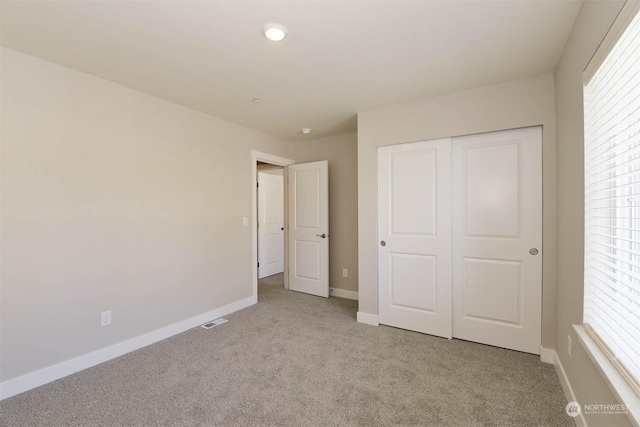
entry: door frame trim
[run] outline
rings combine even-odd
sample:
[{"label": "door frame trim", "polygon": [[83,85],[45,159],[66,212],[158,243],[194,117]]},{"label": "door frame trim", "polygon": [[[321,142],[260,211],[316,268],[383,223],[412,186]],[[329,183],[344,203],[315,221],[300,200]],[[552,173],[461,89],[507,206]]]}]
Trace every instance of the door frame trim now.
[{"label": "door frame trim", "polygon": [[[257,174],[257,161],[285,167],[295,163],[294,160],[262,152],[250,150],[251,166],[251,209],[250,222],[252,229],[252,299],[257,303],[258,289],[258,280],[257,261],[258,263],[257,246],[258,239],[257,232],[257,188],[256,184]],[[285,273],[288,271],[288,227],[285,226],[284,246],[285,258]],[[287,207],[287,201],[285,196],[283,199],[284,204],[283,211],[285,224],[288,224]],[[284,189],[284,194],[287,194],[288,190],[287,179],[283,179]],[[285,288],[288,288],[288,284],[287,273],[285,276]]]}]

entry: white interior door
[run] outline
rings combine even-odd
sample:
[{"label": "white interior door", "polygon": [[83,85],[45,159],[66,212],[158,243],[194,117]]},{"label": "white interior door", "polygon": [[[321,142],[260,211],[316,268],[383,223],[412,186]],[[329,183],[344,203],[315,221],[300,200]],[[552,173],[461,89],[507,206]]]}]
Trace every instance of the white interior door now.
[{"label": "white interior door", "polygon": [[536,127],[460,137],[453,140],[453,303],[453,337],[536,354],[540,352],[541,329],[542,241],[542,192],[541,127]]},{"label": "white interior door", "polygon": [[283,175],[264,172],[258,172],[258,277],[262,278],[284,272],[284,238]]},{"label": "white interior door", "polygon": [[329,297],[329,241],[328,180],[328,161],[320,161],[311,163],[297,164],[288,166],[289,246],[289,289],[324,297]]},{"label": "white interior door", "polygon": [[452,334],[451,309],[451,153],[451,141],[447,139],[380,147],[378,151],[379,251],[379,323],[449,338]]}]

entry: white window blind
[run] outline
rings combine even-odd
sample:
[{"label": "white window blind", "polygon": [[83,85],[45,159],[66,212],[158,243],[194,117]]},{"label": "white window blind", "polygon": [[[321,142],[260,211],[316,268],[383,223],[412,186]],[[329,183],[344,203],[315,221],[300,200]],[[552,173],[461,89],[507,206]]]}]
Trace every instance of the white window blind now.
[{"label": "white window blind", "polygon": [[584,87],[585,119],[585,262],[584,325],[595,340],[609,355],[613,363],[636,391],[640,395],[640,13],[636,15]]}]

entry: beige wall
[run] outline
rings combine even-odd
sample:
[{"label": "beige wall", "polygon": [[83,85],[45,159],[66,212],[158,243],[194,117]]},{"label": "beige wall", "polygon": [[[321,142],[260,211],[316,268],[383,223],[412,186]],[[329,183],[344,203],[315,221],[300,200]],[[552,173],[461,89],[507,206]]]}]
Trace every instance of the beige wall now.
[{"label": "beige wall", "polygon": [[[330,286],[336,288],[352,291],[358,291],[358,247],[357,222],[358,218],[357,191],[357,134],[348,134],[342,136],[299,142],[294,144],[294,158],[297,163],[309,162],[321,160],[328,160],[329,166],[329,191],[330,279]],[[349,272],[349,278],[342,278],[342,268],[347,268]]]},{"label": "beige wall", "polygon": [[538,125],[543,125],[543,327],[542,346],[553,349],[555,343],[556,243],[555,192],[556,170],[555,108],[553,75],[540,76],[448,95],[407,104],[403,104],[361,113],[358,117],[358,167],[359,237],[359,287],[360,291],[359,312],[378,315],[377,267],[377,150],[378,146]]},{"label": "beige wall", "polygon": [[[581,10],[555,73],[557,121],[558,203],[558,236],[557,303],[558,307],[556,351],[572,385],[578,402],[584,404],[598,404],[617,403],[581,346],[572,328],[572,324],[582,324],[583,286],[584,202],[583,151],[584,138],[583,125],[583,86],[582,73],[622,6],[623,1],[594,2],[586,1]],[[628,425],[629,421],[626,416],[601,416],[587,415],[588,425]],[[567,353],[567,335],[572,337],[572,358]]]},{"label": "beige wall", "polygon": [[[292,158],[291,144],[97,78],[9,50],[2,49],[2,171],[1,358],[0,372],[2,382],[252,296],[252,227],[242,225],[242,216],[251,217],[251,192],[255,182],[251,174],[250,149]],[[113,326],[100,328],[100,311],[113,311]]]}]

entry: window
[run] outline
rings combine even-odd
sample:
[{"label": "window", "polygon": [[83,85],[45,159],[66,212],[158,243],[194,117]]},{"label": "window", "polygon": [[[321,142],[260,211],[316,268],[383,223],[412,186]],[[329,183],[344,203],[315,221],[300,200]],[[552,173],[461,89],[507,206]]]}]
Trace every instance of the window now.
[{"label": "window", "polygon": [[601,348],[636,393],[640,395],[640,15],[636,10],[629,16],[616,41],[610,43],[611,49],[605,54],[599,53],[603,60],[594,65],[590,64],[585,74],[587,80],[584,88],[585,118],[585,256],[584,323],[586,331]]}]

